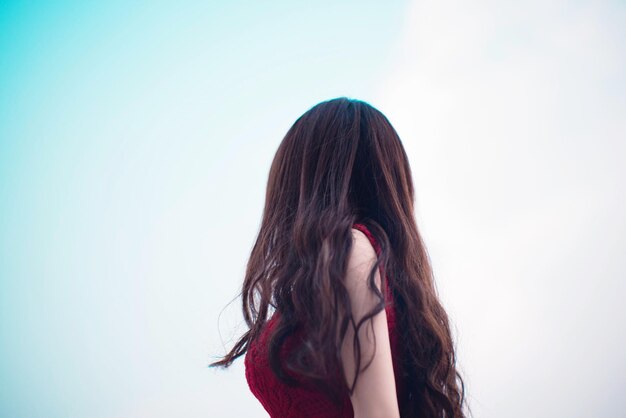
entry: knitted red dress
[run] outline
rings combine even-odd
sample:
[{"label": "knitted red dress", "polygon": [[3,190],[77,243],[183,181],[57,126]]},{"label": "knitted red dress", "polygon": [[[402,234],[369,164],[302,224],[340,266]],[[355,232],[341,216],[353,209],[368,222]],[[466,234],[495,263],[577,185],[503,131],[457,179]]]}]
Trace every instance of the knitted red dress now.
[{"label": "knitted red dress", "polygon": [[[270,368],[267,347],[269,332],[273,327],[278,316],[277,311],[267,323],[260,336],[254,341],[250,342],[244,361],[246,378],[251,391],[260,402],[272,418],[352,418],[354,414],[349,396],[345,395],[342,401],[342,405],[338,407],[322,393],[305,387],[290,387],[279,381]],[[400,356],[396,326],[396,314],[394,305],[390,302],[385,309],[387,317],[398,401],[400,401],[403,385],[399,366]],[[363,232],[369,239],[378,254],[380,253],[380,247],[371,233],[364,224],[356,223],[352,227]],[[289,336],[286,341],[281,352],[282,356],[292,348],[295,342],[295,336]],[[389,287],[385,286],[386,299],[392,301],[392,295]],[[385,273],[381,268],[381,274]]]}]

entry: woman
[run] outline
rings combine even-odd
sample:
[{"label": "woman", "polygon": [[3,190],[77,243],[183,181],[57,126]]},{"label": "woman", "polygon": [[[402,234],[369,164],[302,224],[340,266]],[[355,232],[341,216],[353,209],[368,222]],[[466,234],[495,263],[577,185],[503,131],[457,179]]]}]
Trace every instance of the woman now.
[{"label": "woman", "polygon": [[414,191],[409,162],[397,133],[383,114],[366,102],[342,97],[317,104],[297,119],[280,144],[271,166],[261,227],[247,266],[242,293],[244,317],[249,329],[223,358],[210,365],[227,367],[237,358],[245,354],[246,377],[251,390],[272,417],[464,417],[464,383],[456,368],[455,352],[447,315],[437,296],[430,263],[414,217]]}]

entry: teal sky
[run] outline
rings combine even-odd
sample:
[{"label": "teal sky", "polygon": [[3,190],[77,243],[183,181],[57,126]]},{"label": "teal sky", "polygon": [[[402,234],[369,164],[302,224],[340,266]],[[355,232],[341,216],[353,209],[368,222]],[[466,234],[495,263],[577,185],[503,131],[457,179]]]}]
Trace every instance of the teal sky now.
[{"label": "teal sky", "polygon": [[[0,321],[0,415],[8,417],[54,417],[175,416],[164,404],[176,409],[191,402],[193,412],[177,416],[211,416],[197,402],[220,407],[216,386],[204,366],[208,361],[218,312],[233,295],[239,266],[226,286],[214,278],[216,267],[209,261],[214,249],[235,244],[213,225],[224,218],[253,213],[237,220],[255,226],[267,168],[275,147],[293,118],[320,100],[344,94],[367,99],[388,64],[390,49],[402,26],[404,2],[318,2],[54,2],[4,2],[0,8]],[[225,186],[244,198],[216,201]],[[146,405],[154,405],[156,413],[145,412]],[[259,164],[244,174],[252,160]],[[261,408],[248,399],[247,408]],[[219,260],[239,255],[236,250]]]}]

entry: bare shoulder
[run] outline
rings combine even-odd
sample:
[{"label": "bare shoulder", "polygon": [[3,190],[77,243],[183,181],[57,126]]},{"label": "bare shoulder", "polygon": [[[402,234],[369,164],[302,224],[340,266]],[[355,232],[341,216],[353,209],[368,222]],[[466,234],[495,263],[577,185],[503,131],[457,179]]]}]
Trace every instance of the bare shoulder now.
[{"label": "bare shoulder", "polygon": [[352,231],[352,235],[354,240],[359,240],[363,242],[368,242],[369,244],[369,240],[365,233],[363,232],[359,229],[353,227],[351,230]]},{"label": "bare shoulder", "polygon": [[[348,283],[354,285],[358,282],[366,281],[371,270],[377,258],[377,255],[375,250],[367,235],[358,229],[352,228],[352,236],[353,240],[348,262],[346,279]],[[380,280],[377,277],[377,282]]]},{"label": "bare shoulder", "polygon": [[[346,285],[350,298],[350,305],[354,322],[352,327],[349,327],[342,342],[341,353],[345,380],[349,388],[355,387],[350,397],[355,417],[400,417],[396,389],[386,310],[379,310],[371,319],[370,326],[360,327],[358,331],[358,345],[361,355],[359,362],[355,357],[355,341],[356,325],[379,304],[379,300],[369,287],[368,279],[376,260],[376,251],[363,231],[352,229],[353,243],[350,253],[346,278]],[[377,268],[374,277],[374,282],[380,290],[380,272]],[[365,369],[364,365],[369,363],[369,367]],[[359,371],[357,380],[357,367]]]}]

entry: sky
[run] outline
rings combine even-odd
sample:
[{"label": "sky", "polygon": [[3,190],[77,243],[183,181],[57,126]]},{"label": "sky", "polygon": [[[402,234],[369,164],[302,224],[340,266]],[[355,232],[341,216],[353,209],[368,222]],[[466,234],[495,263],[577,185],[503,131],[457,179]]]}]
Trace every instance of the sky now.
[{"label": "sky", "polygon": [[261,405],[248,390],[241,360],[225,371],[205,367],[228,348],[243,330],[237,295],[260,221],[269,166],[280,140],[297,117],[322,100],[344,95],[370,102],[389,118],[405,144],[417,188],[416,216],[430,255],[440,296],[452,320],[460,370],[465,378],[468,400],[476,418],[619,416],[626,407],[626,337],[624,295],[626,291],[626,165],[626,6],[622,1],[468,2],[442,1],[340,2],[99,2],[2,3],[0,12],[0,417],[267,417]]}]

